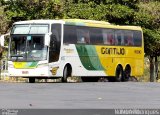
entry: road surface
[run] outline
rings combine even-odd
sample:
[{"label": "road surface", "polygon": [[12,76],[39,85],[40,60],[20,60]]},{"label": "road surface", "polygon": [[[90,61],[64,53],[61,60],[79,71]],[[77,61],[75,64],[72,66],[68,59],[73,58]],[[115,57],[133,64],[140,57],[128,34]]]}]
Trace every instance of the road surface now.
[{"label": "road surface", "polygon": [[5,108],[28,109],[111,109],[116,109],[123,108],[127,109],[132,108],[144,109],[150,108],[155,109],[159,109],[160,107],[160,84],[158,83],[143,83],[135,82],[115,83],[108,82],[86,83],[36,83],[32,84],[28,83],[2,83],[1,81],[0,86],[0,108]]}]

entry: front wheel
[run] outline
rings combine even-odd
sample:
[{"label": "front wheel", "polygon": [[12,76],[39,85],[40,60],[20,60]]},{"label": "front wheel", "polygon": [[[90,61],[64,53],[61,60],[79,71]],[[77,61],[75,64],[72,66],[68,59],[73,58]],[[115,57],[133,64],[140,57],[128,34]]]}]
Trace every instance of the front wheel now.
[{"label": "front wheel", "polygon": [[68,73],[68,69],[66,65],[63,72],[62,82],[67,82],[67,79],[69,74]]}]

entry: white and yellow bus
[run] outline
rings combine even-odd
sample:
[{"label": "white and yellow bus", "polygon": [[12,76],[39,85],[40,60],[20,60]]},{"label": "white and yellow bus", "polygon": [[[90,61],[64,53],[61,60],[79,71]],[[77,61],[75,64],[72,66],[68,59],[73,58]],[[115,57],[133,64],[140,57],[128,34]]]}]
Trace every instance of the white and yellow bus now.
[{"label": "white and yellow bus", "polygon": [[82,79],[82,81],[97,81],[101,77],[105,77],[117,81],[124,81],[128,80],[130,76],[142,76],[144,67],[144,43],[143,39],[142,30],[140,27],[132,26],[123,26],[113,25],[109,23],[101,21],[86,20],[76,19],[65,19],[63,20],[35,20],[15,22],[12,28],[10,33],[8,62],[8,66],[9,76],[28,78],[30,83],[34,83],[35,79],[56,78],[62,78],[62,82],[67,82],[67,78],[70,76],[80,76]]}]

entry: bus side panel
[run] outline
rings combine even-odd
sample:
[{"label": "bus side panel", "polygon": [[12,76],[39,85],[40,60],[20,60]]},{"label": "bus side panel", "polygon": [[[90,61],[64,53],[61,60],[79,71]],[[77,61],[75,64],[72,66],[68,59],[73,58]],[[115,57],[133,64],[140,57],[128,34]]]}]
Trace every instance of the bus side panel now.
[{"label": "bus side panel", "polygon": [[96,48],[100,61],[102,65],[105,69],[106,75],[111,76],[115,76],[116,67],[120,64],[123,68],[123,70],[125,69],[126,65],[130,65],[131,67],[131,75],[134,76],[138,76],[143,75],[144,61],[144,55],[143,48],[139,47],[129,47],[109,46],[96,46]]},{"label": "bus side panel", "polygon": [[73,70],[72,73],[73,76],[106,76],[106,74],[105,74],[103,66],[102,66],[96,51],[95,47],[91,45],[75,45],[72,44],[68,45],[64,45],[64,58],[65,58],[63,62],[64,63],[70,63],[72,67]]},{"label": "bus side panel", "polygon": [[72,74],[74,76],[115,76],[115,72],[117,65],[121,64],[124,70],[126,66],[128,63],[131,67],[131,75],[134,76],[139,76],[143,74],[143,54],[144,56],[143,48],[131,47],[104,46],[84,45],[77,45],[69,44],[71,45],[66,45],[64,48],[64,53],[65,61],[64,59],[63,63],[70,63],[72,66],[73,71]]}]

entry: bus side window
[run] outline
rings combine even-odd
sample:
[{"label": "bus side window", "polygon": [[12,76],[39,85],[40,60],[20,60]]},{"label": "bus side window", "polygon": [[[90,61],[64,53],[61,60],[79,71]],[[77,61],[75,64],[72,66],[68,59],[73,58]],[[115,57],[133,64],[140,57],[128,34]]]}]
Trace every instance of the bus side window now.
[{"label": "bus side window", "polygon": [[128,46],[133,46],[134,45],[133,40],[133,35],[132,31],[125,31],[124,36],[124,44]]},{"label": "bus side window", "polygon": [[90,42],[90,40],[89,31],[85,29],[77,29],[77,43],[82,43],[89,44]]},{"label": "bus side window", "polygon": [[114,45],[115,44],[114,31],[111,29],[103,29],[103,40],[104,44],[109,45]]},{"label": "bus side window", "polygon": [[120,33],[119,35],[116,31],[115,36],[115,41],[116,45],[120,45],[121,40]]},{"label": "bus side window", "polygon": [[77,38],[76,34],[76,30],[75,26],[65,25],[64,26],[64,42],[63,40],[64,44],[76,44],[77,43],[77,39],[76,36]]},{"label": "bus side window", "polygon": [[91,44],[103,44],[103,38],[102,33],[102,29],[98,28],[92,28],[94,27],[90,28],[89,27],[90,32],[90,36]]},{"label": "bus side window", "polygon": [[108,41],[110,45],[114,45],[114,41],[113,34],[108,34]]},{"label": "bus side window", "polygon": [[133,45],[133,39],[131,35],[129,35],[128,38],[128,45],[131,46]]},{"label": "bus side window", "polygon": [[124,31],[122,30],[117,30],[116,29],[115,34],[116,45],[124,45]]},{"label": "bus side window", "polygon": [[133,33],[133,37],[134,45],[137,46],[142,46],[142,33],[139,31],[134,31]]}]

